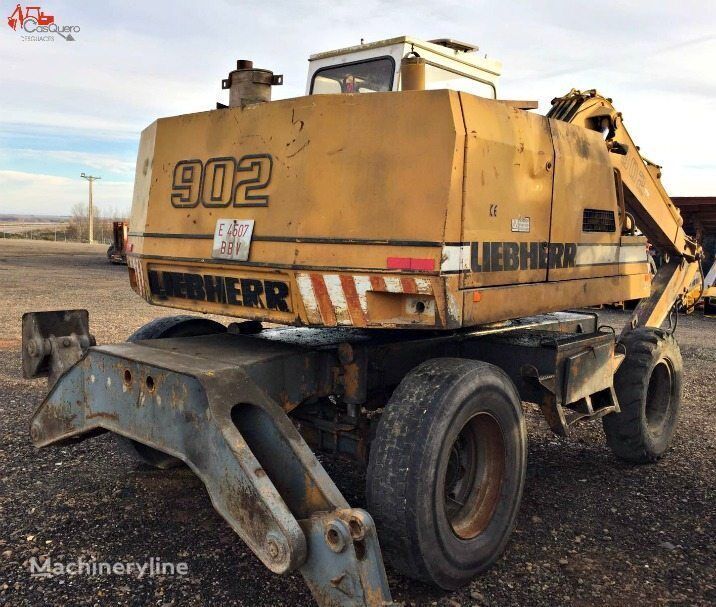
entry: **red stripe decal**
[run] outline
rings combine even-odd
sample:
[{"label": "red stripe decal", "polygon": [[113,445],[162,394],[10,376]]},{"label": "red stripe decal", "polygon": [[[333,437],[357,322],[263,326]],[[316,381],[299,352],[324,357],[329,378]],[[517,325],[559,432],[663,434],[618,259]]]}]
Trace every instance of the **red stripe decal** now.
[{"label": "red stripe decal", "polygon": [[310,277],[316,299],[324,324],[328,326],[336,326],[337,324],[336,316],[324,281],[322,275],[318,274],[311,274]]},{"label": "red stripe decal", "polygon": [[435,260],[427,258],[416,258],[394,257],[387,257],[387,268],[390,269],[424,271],[435,271]]},{"label": "red stripe decal", "polygon": [[435,270],[435,259],[429,259],[411,258],[411,270],[431,271]]},{"label": "red stripe decal", "polygon": [[402,257],[387,257],[387,268],[392,269],[411,270],[411,259]]},{"label": "red stripe decal", "polygon": [[417,293],[417,286],[413,278],[405,277],[401,277],[401,281],[402,287],[404,293]]},{"label": "red stripe decal", "polygon": [[373,291],[386,291],[386,285],[384,279],[380,276],[370,276],[370,280]]},{"label": "red stripe decal", "polygon": [[352,322],[356,326],[365,326],[366,322],[355,285],[355,283],[352,276],[346,275],[340,275],[341,285],[345,296]]}]

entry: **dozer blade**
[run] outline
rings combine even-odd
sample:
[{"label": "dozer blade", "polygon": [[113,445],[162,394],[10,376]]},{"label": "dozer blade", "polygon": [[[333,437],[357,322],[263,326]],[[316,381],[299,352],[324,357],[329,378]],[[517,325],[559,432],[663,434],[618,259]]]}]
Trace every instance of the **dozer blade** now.
[{"label": "dozer blade", "polygon": [[[31,420],[31,436],[35,446],[42,447],[84,435],[109,430],[184,460],[205,484],[214,507],[270,570],[281,574],[299,569],[320,606],[372,607],[391,603],[391,599],[374,524],[368,512],[351,508],[279,404],[267,396],[242,366],[196,355],[190,346],[193,339],[201,350],[207,348],[207,338],[185,339],[185,348],[158,348],[160,340],[90,348],[83,358],[61,375]],[[276,364],[275,373],[282,373],[295,350],[277,351],[280,346],[269,343],[270,355],[246,356],[254,364]]]}]

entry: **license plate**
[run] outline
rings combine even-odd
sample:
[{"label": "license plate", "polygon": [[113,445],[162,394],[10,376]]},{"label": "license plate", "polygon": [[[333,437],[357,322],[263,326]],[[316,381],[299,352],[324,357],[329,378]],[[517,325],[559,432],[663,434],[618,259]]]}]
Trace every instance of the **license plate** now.
[{"label": "license plate", "polygon": [[249,260],[248,259],[251,241],[254,224],[254,220],[217,219],[212,250],[212,258],[245,261]]}]

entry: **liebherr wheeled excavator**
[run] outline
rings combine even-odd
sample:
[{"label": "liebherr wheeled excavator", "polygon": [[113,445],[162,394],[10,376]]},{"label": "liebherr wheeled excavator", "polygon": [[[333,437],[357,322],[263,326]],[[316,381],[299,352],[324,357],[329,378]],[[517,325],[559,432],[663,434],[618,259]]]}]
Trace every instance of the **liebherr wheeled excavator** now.
[{"label": "liebherr wheeled excavator", "polygon": [[[445,39],[428,42],[402,37],[311,56],[307,96],[271,102],[271,91],[283,78],[242,60],[223,82],[230,104],[211,111],[159,119],[141,134],[127,251],[130,286],[149,303],[196,313],[156,319],[119,344],[95,346],[86,310],[27,313],[23,318],[23,369],[26,377],[48,376],[49,393],[32,417],[30,434],[38,448],[109,432],[136,458],[163,469],[184,462],[203,480],[215,508],[265,565],[277,574],[300,570],[319,605],[374,606],[391,603],[382,555],[400,572],[449,590],[464,584],[499,558],[513,527],[524,484],[527,449],[522,401],[537,403],[553,431],[564,436],[577,421],[602,419],[608,444],[618,457],[634,463],[652,462],[667,452],[680,407],[682,364],[677,344],[666,324],[698,269],[701,248],[683,230],[680,216],[660,183],[660,168],[642,157],[610,100],[593,91],[573,91],[555,100],[547,116],[535,114],[536,103],[497,99],[498,62],[478,56],[472,45]],[[351,507],[313,454],[318,450],[349,456],[367,465],[366,510]],[[643,298],[621,335],[598,325],[596,314],[568,311],[596,303]],[[647,241],[669,258],[651,280]],[[238,318],[227,326],[196,314],[207,313]]]}]

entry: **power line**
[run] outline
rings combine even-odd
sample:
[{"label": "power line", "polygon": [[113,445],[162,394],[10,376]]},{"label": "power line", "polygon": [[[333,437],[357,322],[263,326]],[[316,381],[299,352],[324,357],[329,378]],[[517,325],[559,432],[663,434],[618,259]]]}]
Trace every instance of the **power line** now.
[{"label": "power line", "polygon": [[80,176],[85,179],[89,182],[89,204],[88,202],[89,210],[88,221],[89,225],[88,232],[88,239],[90,244],[93,243],[93,182],[102,178],[99,176],[95,176],[87,175],[83,172]]}]

